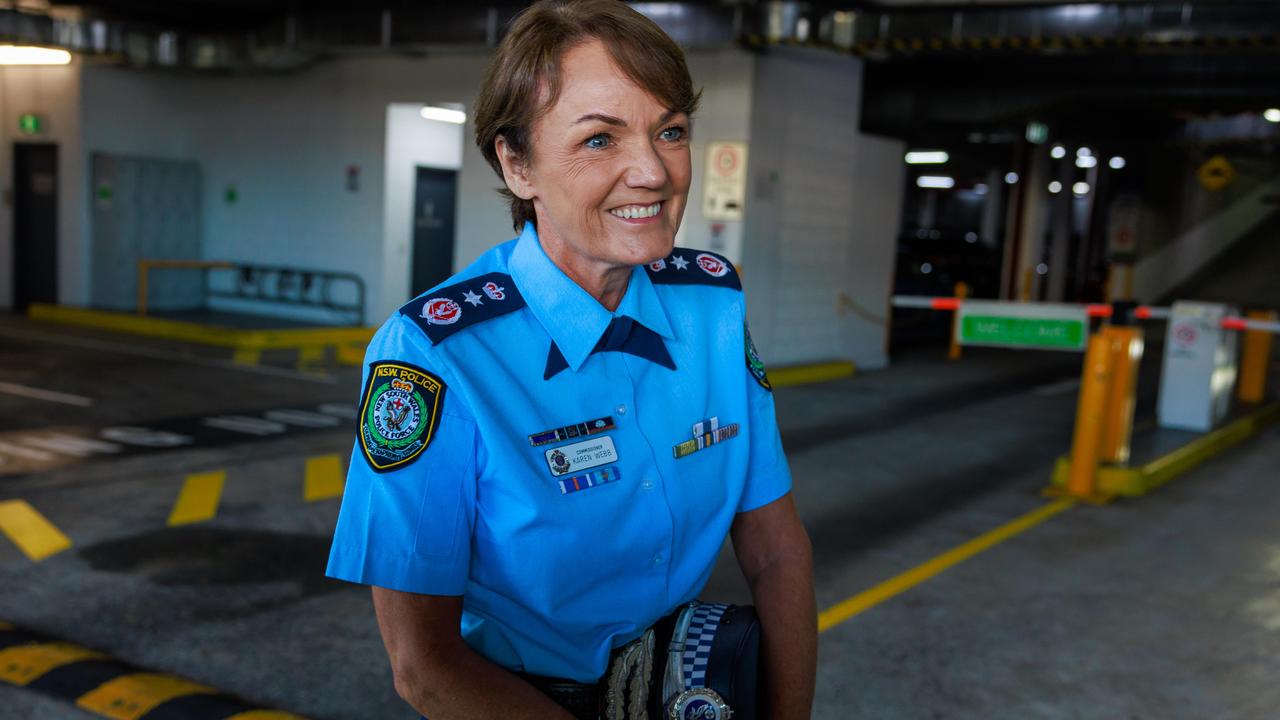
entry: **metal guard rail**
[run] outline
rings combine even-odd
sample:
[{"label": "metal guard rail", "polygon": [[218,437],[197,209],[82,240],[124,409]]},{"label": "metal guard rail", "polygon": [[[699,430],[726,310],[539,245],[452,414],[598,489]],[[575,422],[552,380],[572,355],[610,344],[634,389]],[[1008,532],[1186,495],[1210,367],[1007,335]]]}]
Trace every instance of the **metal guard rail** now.
[{"label": "metal guard rail", "polygon": [[[205,296],[266,302],[297,306],[322,308],[337,313],[354,325],[364,324],[367,291],[363,279],[355,273],[277,266],[214,261],[171,259],[144,259],[138,261],[138,290],[137,313],[143,316],[147,315],[149,276],[152,269],[234,270],[237,274],[231,290],[209,289],[206,285]],[[354,289],[355,301],[348,303],[341,302],[333,298],[335,284],[349,282]],[[274,284],[267,281],[274,278]]]}]

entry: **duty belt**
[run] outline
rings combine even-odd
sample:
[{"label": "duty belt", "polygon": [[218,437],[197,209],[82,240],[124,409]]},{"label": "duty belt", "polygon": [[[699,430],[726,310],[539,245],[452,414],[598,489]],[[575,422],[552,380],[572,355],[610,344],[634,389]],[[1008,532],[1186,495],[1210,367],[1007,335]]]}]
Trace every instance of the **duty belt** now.
[{"label": "duty belt", "polygon": [[586,684],[553,678],[525,675],[521,676],[580,720],[757,720],[757,698],[759,654],[759,624],[753,607],[693,602],[663,618],[635,640],[613,651],[607,674],[596,683]]}]

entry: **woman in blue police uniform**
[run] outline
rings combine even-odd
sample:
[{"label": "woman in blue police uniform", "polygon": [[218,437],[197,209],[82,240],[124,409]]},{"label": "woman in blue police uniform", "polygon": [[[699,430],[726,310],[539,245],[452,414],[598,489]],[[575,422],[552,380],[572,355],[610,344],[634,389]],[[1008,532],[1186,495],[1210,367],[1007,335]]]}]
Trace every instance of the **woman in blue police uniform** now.
[{"label": "woman in blue police uniform", "polygon": [[477,142],[504,181],[520,237],[493,248],[447,282],[408,303],[383,325],[368,348],[357,442],[327,571],[334,577],[374,586],[374,604],[400,696],[430,719],[575,717],[530,683],[533,676],[593,684],[609,670],[610,656],[702,591],[727,534],[751,589],[762,629],[763,718],[809,717],[817,652],[809,541],[793,507],[769,382],[747,332],[743,294],[734,268],[721,255],[673,247],[690,184],[689,122],[698,101],[679,48],[649,20],[615,0],[539,3],[519,17],[499,48],[477,103]]}]

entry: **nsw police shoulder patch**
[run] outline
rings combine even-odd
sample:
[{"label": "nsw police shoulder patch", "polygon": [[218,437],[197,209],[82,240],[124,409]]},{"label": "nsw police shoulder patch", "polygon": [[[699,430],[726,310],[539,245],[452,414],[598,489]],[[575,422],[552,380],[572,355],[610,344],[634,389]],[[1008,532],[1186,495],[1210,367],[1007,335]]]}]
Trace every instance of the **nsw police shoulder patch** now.
[{"label": "nsw police shoulder patch", "polygon": [[418,367],[400,361],[378,361],[371,364],[359,411],[359,441],[362,453],[372,469],[377,472],[386,472],[409,465],[423,452],[432,440],[437,427],[446,387],[439,377]]},{"label": "nsw police shoulder patch", "polygon": [[770,382],[767,376],[765,367],[755,347],[748,328],[744,323],[745,349],[747,368],[751,374],[759,385],[765,389],[771,391],[772,387]]}]

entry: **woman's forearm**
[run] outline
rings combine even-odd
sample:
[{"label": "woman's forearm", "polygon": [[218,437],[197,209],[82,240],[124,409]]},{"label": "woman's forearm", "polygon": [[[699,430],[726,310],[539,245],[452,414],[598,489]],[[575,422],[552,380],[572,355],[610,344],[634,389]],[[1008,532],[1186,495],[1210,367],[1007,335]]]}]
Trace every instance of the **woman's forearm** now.
[{"label": "woman's forearm", "polygon": [[804,551],[793,554],[785,561],[776,563],[763,570],[751,583],[751,590],[762,627],[762,673],[765,684],[766,709],[759,715],[775,720],[808,720],[811,714],[814,692],[817,657],[817,627],[816,604],[813,586],[811,556],[806,547]]},{"label": "woman's forearm", "polygon": [[467,720],[475,718],[502,718],[506,720],[574,720],[569,713],[522,679],[489,661],[463,643],[450,650],[447,657],[430,658],[414,663],[405,662],[406,667],[394,672],[396,689],[404,700],[430,720]]}]

